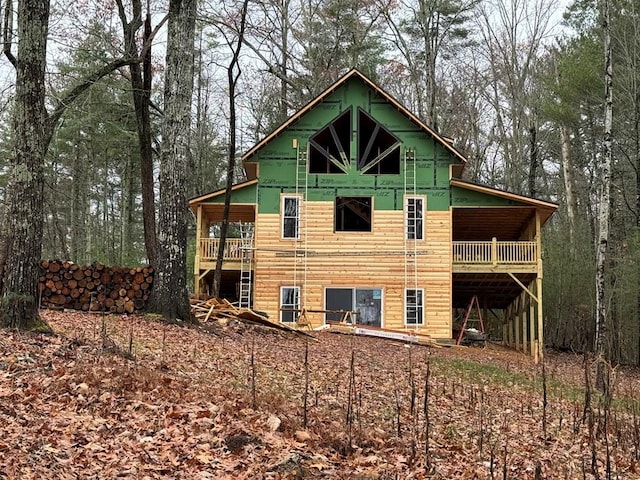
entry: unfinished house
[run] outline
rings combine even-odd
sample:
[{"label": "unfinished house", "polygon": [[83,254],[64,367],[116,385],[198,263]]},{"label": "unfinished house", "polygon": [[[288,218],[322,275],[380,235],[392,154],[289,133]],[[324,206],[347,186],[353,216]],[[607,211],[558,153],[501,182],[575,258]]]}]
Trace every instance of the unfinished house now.
[{"label": "unfinished house", "polygon": [[[364,75],[353,69],[247,152],[242,158],[247,180],[232,187],[229,221],[235,224],[238,238],[226,239],[221,294],[285,322],[294,323],[304,309],[313,327],[341,319],[348,310],[356,323],[384,329],[419,332],[444,341],[453,340],[458,316],[467,311],[491,312],[504,321],[504,337],[512,345],[535,354],[542,337],[542,281],[541,228],[557,208],[555,204],[471,183],[461,179],[466,160],[449,139],[436,133]],[[215,225],[222,221],[225,191],[221,190],[192,199],[189,203],[197,219],[197,250],[195,260],[195,294],[206,294],[211,285],[218,248]]]}]

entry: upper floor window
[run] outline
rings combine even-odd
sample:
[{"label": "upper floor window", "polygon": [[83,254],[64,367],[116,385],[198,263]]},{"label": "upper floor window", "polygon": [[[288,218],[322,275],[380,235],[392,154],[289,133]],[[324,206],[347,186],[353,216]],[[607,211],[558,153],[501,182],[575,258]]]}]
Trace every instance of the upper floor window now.
[{"label": "upper floor window", "polygon": [[347,173],[350,165],[350,146],[352,126],[351,113],[351,108],[349,108],[312,136],[309,138],[309,173],[314,174]]},{"label": "upper floor window", "polygon": [[424,240],[424,197],[406,197],[405,204],[405,214],[406,238],[410,240]]},{"label": "upper floor window", "polygon": [[384,174],[400,174],[400,140],[382,125],[370,116],[363,109],[358,109],[358,169],[364,174],[371,174],[375,175]]},{"label": "upper floor window", "polygon": [[368,232],[372,231],[372,197],[337,197],[335,204],[335,231]]},{"label": "upper floor window", "polygon": [[299,238],[299,220],[300,200],[300,196],[284,196],[282,199],[281,211],[282,215],[282,237],[295,239]]}]

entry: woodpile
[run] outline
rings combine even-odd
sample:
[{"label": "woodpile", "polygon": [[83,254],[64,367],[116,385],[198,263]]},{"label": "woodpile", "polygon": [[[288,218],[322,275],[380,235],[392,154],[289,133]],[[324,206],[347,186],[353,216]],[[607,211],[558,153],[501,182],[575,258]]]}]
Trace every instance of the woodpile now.
[{"label": "woodpile", "polygon": [[135,268],[115,267],[109,267],[97,262],[87,266],[82,266],[71,262],[54,260],[41,262],[41,270],[39,280],[39,290],[41,298],[41,307],[46,308],[83,310],[84,311],[105,311],[113,313],[132,313],[143,309],[150,293],[153,282],[153,268],[140,266]]}]

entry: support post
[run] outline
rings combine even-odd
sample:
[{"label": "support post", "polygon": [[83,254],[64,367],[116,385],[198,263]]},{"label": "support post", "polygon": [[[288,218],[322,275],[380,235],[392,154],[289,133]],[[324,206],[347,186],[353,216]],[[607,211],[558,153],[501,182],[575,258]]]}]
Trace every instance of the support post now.
[{"label": "support post", "polygon": [[492,263],[494,267],[497,266],[498,261],[497,256],[497,238],[493,236],[492,240],[491,251]]},{"label": "support post", "polygon": [[[530,297],[529,308],[529,322],[530,352],[531,356],[535,358],[536,354],[535,349],[535,308],[533,303]],[[529,289],[533,289],[533,284],[531,284]]]},{"label": "support post", "polygon": [[508,325],[506,315],[506,311],[503,310],[503,337],[502,335],[503,341],[503,345],[507,346],[508,344],[508,340],[507,342],[508,336]]},{"label": "support post", "polygon": [[527,322],[528,316],[527,307],[531,300],[528,296],[523,293],[522,296],[521,314],[522,318],[522,350],[526,355],[527,349]]},{"label": "support post", "polygon": [[194,264],[194,294],[196,298],[199,298],[200,292],[200,281],[199,277],[200,271],[200,259],[201,247],[202,225],[202,206],[203,205],[199,204],[197,209],[196,222],[196,248]]},{"label": "support post", "polygon": [[515,299],[515,314],[514,318],[515,340],[515,349],[516,351],[520,349],[520,332],[521,310],[521,294]]}]

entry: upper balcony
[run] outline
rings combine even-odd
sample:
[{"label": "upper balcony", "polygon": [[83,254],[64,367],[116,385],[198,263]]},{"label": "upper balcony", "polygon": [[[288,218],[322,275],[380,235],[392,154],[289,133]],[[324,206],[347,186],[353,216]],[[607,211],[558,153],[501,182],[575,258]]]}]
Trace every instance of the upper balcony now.
[{"label": "upper balcony", "polygon": [[516,272],[528,273],[537,271],[539,259],[538,245],[536,241],[498,241],[494,238],[490,241],[452,241],[453,255],[453,272],[462,273],[507,272]]},{"label": "upper balcony", "polygon": [[[252,242],[250,239],[235,238],[227,238],[225,242],[225,251],[223,259],[223,269],[227,270],[234,269],[240,269],[240,265],[242,261],[243,250],[246,255],[253,255],[253,251],[251,250]],[[216,264],[220,242],[220,238],[199,238],[197,251],[201,268],[206,268],[201,265],[207,263]]]}]

